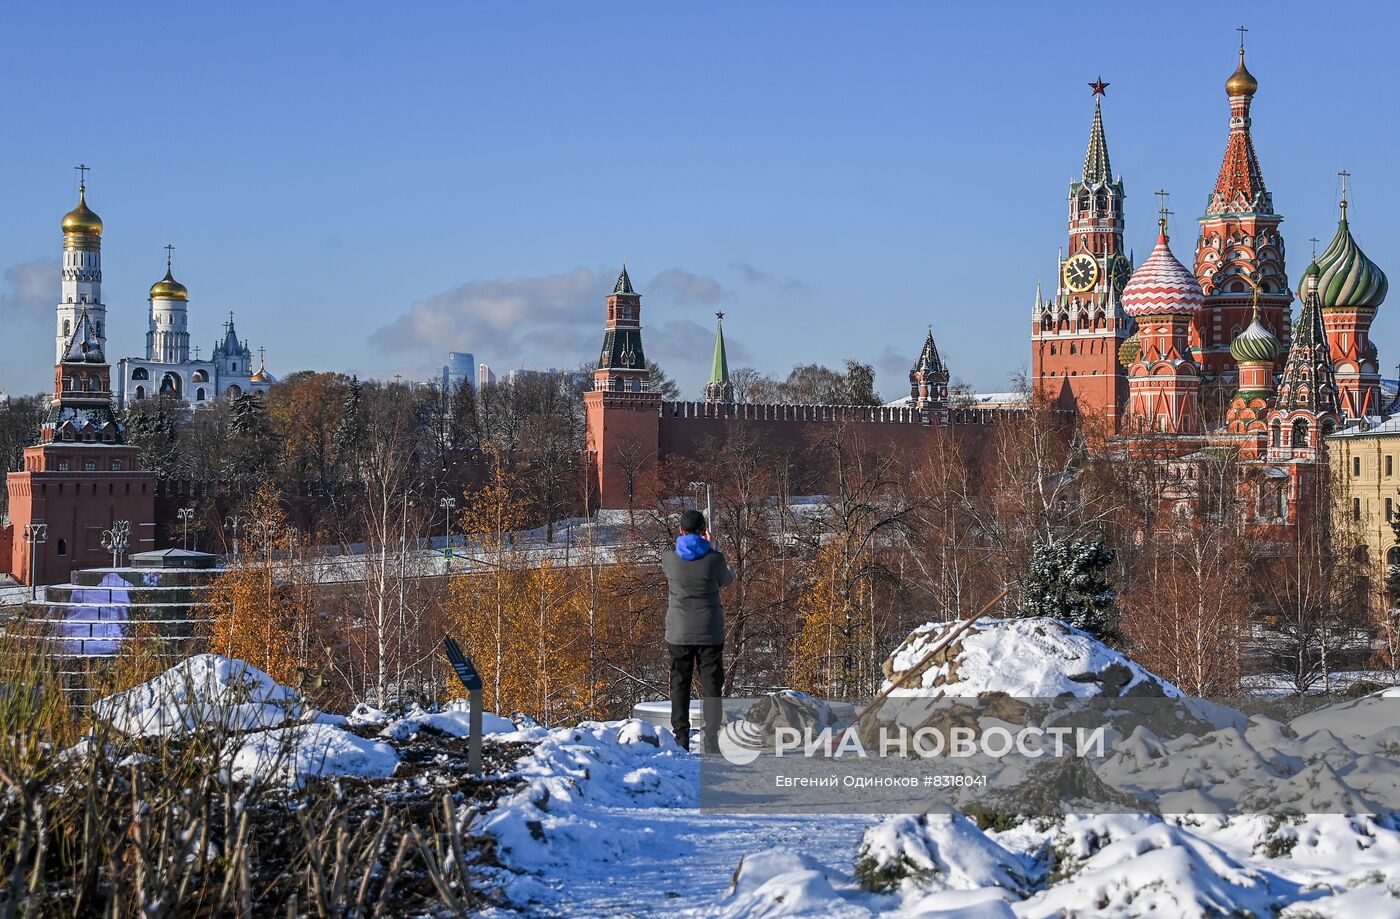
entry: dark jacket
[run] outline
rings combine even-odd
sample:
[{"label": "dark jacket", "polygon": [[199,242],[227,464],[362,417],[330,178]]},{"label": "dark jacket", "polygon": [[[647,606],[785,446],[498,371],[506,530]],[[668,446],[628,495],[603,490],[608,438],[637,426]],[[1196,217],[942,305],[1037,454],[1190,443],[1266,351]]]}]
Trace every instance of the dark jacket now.
[{"label": "dark jacket", "polygon": [[668,606],[666,618],[665,641],[677,645],[722,645],[724,641],[724,623],[719,591],[733,581],[734,575],[721,552],[713,550],[705,540],[697,536],[683,535],[678,541],[677,550],[666,550],[662,555],[662,566],[668,582]]}]

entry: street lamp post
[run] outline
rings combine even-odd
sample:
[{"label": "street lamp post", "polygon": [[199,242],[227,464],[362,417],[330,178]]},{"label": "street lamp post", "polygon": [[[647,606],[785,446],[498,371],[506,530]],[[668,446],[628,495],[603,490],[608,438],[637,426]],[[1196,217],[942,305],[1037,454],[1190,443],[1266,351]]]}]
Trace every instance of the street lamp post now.
[{"label": "street lamp post", "polygon": [[122,520],[117,520],[112,523],[111,529],[103,531],[101,542],[102,547],[113,554],[113,568],[118,567],[121,555],[125,553],[129,545],[130,521]]},{"label": "street lamp post", "polygon": [[38,547],[46,543],[48,525],[43,523],[31,523],[25,525],[24,540],[30,544],[30,564],[31,600],[37,599],[37,559]]},{"label": "street lamp post", "polygon": [[183,549],[188,550],[188,526],[195,513],[193,506],[188,508],[181,508],[177,512],[183,526],[182,545]]},{"label": "street lamp post", "polygon": [[453,497],[445,497],[440,499],[440,505],[446,510],[445,529],[446,542],[444,550],[445,566],[450,570],[452,555],[452,532],[451,521],[452,513],[457,504],[457,499]]},{"label": "street lamp post", "polygon": [[226,530],[231,530],[232,536],[232,545],[233,559],[236,565],[238,558],[238,530],[243,518],[237,515],[229,515],[225,517],[224,526]]}]

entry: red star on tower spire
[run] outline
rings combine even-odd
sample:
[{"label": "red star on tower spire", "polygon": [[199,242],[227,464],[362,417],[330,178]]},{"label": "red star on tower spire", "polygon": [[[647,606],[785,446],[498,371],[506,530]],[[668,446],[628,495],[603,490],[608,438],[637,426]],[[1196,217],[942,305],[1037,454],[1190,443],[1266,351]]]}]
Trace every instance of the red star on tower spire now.
[{"label": "red star on tower spire", "polygon": [[1101,76],[1094,81],[1087,84],[1091,87],[1092,94],[1096,96],[1105,95],[1107,87],[1111,84],[1102,80]]}]

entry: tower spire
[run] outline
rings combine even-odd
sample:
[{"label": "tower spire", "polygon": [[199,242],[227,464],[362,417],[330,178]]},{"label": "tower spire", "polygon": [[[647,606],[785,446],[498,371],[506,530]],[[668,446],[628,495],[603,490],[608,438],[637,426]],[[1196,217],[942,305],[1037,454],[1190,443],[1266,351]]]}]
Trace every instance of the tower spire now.
[{"label": "tower spire", "polygon": [[1109,84],[1100,78],[1090,84],[1095,101],[1095,109],[1082,177],[1083,182],[1090,185],[1111,182],[1111,170],[1106,140],[1103,127],[1101,108],[1101,100]]},{"label": "tower spire", "polygon": [[615,284],[614,294],[631,294],[635,293],[632,283],[629,276],[625,262],[624,262],[619,276]]},{"label": "tower spire", "polygon": [[715,314],[717,322],[715,346],[710,377],[705,393],[705,402],[734,402],[733,386],[730,380],[722,323],[725,314],[720,311]]}]

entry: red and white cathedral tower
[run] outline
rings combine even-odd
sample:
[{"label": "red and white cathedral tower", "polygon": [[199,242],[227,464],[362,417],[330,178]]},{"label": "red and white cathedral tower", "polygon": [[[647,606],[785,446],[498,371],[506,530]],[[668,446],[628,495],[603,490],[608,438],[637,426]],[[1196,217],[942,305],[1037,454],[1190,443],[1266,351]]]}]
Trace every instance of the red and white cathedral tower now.
[{"label": "red and white cathedral tower", "polygon": [[1382,415],[1378,350],[1368,335],[1375,316],[1388,291],[1388,281],[1384,273],[1360,250],[1348,227],[1346,191],[1344,187],[1340,206],[1341,212],[1337,233],[1317,262],[1318,274],[1317,292],[1339,396],[1339,412],[1347,421]]},{"label": "red and white cathedral tower", "polygon": [[1063,407],[1077,409],[1083,417],[1104,419],[1109,434],[1114,433],[1128,391],[1118,357],[1118,348],[1131,332],[1118,298],[1133,270],[1123,248],[1123,180],[1112,176],[1100,105],[1108,84],[1099,79],[1090,84],[1095,100],[1095,110],[1081,178],[1069,185],[1069,250],[1060,260],[1055,298],[1043,300],[1038,286],[1032,313],[1032,380],[1036,393]]},{"label": "red and white cathedral tower", "polygon": [[1159,237],[1152,253],[1122,290],[1123,311],[1137,321],[1137,353],[1128,369],[1128,404],[1122,427],[1126,433],[1196,435],[1203,431],[1200,403],[1201,376],[1190,349],[1190,327],[1204,305],[1203,293],[1193,274],[1176,259],[1168,244],[1165,210],[1159,225]]},{"label": "red and white cathedral tower", "polygon": [[1205,307],[1198,315],[1192,329],[1192,349],[1206,381],[1235,382],[1236,366],[1229,349],[1233,342],[1252,322],[1254,294],[1258,290],[1258,317],[1262,326],[1284,343],[1284,352],[1290,339],[1291,293],[1286,274],[1284,242],[1278,228],[1283,218],[1274,212],[1271,194],[1266,189],[1252,139],[1250,108],[1259,83],[1245,67],[1242,41],[1238,68],[1225,84],[1230,106],[1229,136],[1220,172],[1200,225],[1194,271],[1205,296]]}]

